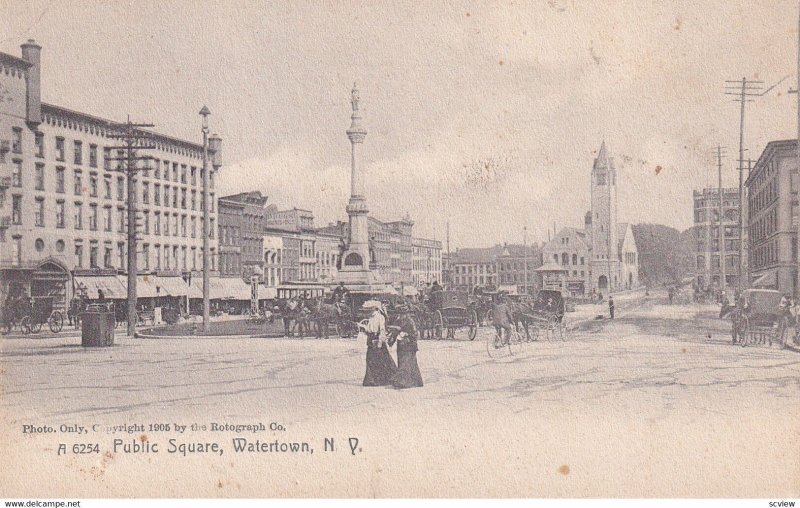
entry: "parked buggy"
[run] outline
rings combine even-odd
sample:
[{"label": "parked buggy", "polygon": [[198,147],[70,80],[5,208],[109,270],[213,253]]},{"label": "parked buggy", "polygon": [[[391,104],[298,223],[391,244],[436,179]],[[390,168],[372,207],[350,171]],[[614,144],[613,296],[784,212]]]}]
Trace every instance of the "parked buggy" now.
[{"label": "parked buggy", "polygon": [[781,305],[782,296],[780,292],[774,290],[760,289],[749,289],[742,292],[734,310],[731,314],[732,320],[732,338],[733,344],[739,344],[743,347],[755,344],[766,344],[770,345],[777,343],[784,347],[789,333],[789,327],[790,321],[788,309]]},{"label": "parked buggy", "polygon": [[446,338],[455,339],[456,331],[461,328],[468,328],[468,340],[474,340],[477,334],[478,320],[476,309],[470,304],[467,292],[455,291],[436,291],[431,293],[430,302],[431,319],[435,336],[438,340],[443,338],[443,331],[446,330]]},{"label": "parked buggy", "polygon": [[63,327],[64,318],[62,313],[58,310],[53,309],[53,297],[36,297],[31,299],[23,298],[17,299],[4,310],[4,315],[3,332],[10,333],[16,326],[23,334],[40,333],[44,323],[47,323],[50,330],[54,333],[60,332]]}]

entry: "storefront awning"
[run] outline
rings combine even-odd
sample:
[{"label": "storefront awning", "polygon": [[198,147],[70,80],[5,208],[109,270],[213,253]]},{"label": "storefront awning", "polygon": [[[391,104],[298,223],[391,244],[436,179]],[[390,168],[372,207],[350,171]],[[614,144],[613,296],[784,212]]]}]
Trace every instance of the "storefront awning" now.
[{"label": "storefront awning", "polygon": [[179,276],[157,276],[151,278],[155,280],[153,281],[160,289],[160,296],[166,296],[185,297],[189,291],[189,285]]},{"label": "storefront awning", "polygon": [[137,298],[155,298],[161,296],[166,296],[161,293],[160,288],[155,282],[156,276],[148,275],[138,275],[136,285]]},{"label": "storefront awning", "polygon": [[122,281],[120,276],[114,275],[105,275],[103,276],[74,276],[74,283],[75,291],[79,294],[84,291],[89,299],[95,299],[99,298],[99,292],[101,289],[106,299],[127,299],[127,285]]}]

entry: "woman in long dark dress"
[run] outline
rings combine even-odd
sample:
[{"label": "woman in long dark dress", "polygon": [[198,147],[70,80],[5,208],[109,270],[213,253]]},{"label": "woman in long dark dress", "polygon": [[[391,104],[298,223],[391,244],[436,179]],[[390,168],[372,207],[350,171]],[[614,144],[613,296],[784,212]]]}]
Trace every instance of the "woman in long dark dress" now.
[{"label": "woman in long dark dress", "polygon": [[364,308],[371,308],[373,312],[368,321],[364,330],[367,336],[366,370],[362,386],[384,386],[389,385],[397,370],[396,365],[388,350],[386,342],[386,317],[380,302],[369,301],[364,304]]},{"label": "woman in long dark dress", "polygon": [[410,309],[404,305],[397,308],[400,315],[395,328],[393,326],[393,338],[396,338],[397,342],[398,369],[391,381],[394,387],[400,389],[416,387],[423,387],[423,382],[417,361],[416,356],[418,349],[418,331],[415,323],[410,314]]}]

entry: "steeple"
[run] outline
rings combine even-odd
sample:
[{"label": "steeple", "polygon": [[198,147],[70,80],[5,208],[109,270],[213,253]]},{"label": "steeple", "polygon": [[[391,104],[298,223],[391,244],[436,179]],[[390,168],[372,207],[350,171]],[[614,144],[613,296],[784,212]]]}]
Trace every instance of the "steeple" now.
[{"label": "steeple", "polygon": [[611,159],[609,158],[607,148],[604,140],[603,140],[597,156],[594,162],[593,169],[602,168],[610,169],[611,163]]},{"label": "steeple", "polygon": [[598,153],[598,157],[597,158],[602,160],[607,158],[607,151],[605,142],[604,139],[601,143],[601,146]]}]

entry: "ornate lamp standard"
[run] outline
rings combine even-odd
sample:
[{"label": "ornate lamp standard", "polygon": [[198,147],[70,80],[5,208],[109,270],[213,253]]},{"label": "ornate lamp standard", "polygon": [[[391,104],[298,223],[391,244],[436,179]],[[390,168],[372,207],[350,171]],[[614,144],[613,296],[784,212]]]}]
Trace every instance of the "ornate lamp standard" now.
[{"label": "ornate lamp standard", "polygon": [[203,332],[209,332],[210,328],[210,303],[209,292],[210,288],[209,269],[210,250],[209,239],[210,220],[209,187],[208,150],[208,135],[209,131],[208,122],[208,118],[210,111],[205,105],[199,112],[202,118],[203,148],[203,254],[203,261],[202,265],[203,275]]}]

